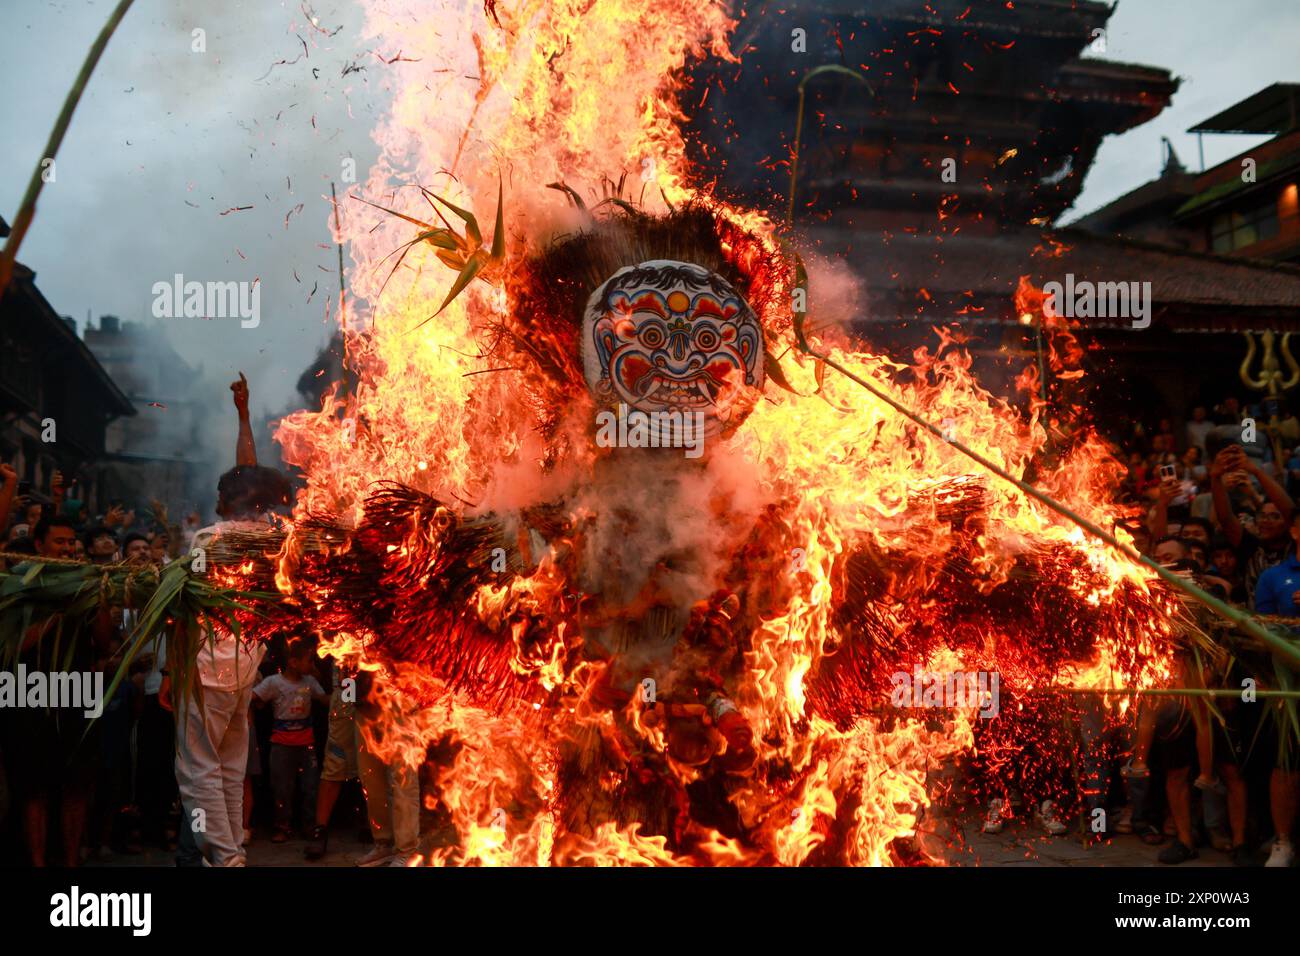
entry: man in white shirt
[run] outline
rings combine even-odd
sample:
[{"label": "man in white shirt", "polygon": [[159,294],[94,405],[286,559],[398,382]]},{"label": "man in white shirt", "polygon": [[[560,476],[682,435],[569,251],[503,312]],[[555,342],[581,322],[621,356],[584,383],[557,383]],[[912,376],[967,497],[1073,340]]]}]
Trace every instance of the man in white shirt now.
[{"label": "man in white shirt", "polygon": [[[207,862],[214,866],[244,866],[246,859],[243,847],[243,788],[248,760],[252,687],[260,677],[258,668],[266,650],[263,645],[218,629],[197,654],[195,683],[201,686],[201,696],[173,702],[177,712],[177,745],[176,774],[183,807],[182,827],[189,827]],[[224,520],[196,533],[193,546],[209,550],[224,531],[265,528],[272,508],[288,504],[290,490],[287,480],[279,472],[258,466],[248,413],[248,388],[243,374],[231,387],[240,421],[236,467],[223,475],[219,482],[217,512]],[[168,693],[170,681],[165,681],[162,693]]]},{"label": "man in white shirt", "polygon": [[201,685],[201,702],[192,694],[183,704],[177,700],[177,749],[176,774],[183,807],[182,826],[190,827],[201,852],[213,866],[243,866],[243,790],[248,756],[250,727],[249,712],[253,684],[261,677],[258,669],[265,652],[264,645],[236,639],[232,634],[217,630],[214,640],[200,650],[196,663],[196,682]]}]

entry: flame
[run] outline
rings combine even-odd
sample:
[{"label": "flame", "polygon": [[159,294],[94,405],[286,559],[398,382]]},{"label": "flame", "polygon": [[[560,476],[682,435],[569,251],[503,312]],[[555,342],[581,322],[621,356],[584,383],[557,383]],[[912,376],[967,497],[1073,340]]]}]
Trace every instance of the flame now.
[{"label": "flame", "polygon": [[[436,799],[456,837],[429,852],[426,865],[891,865],[918,835],[932,795],[931,774],[946,758],[975,746],[973,714],[958,711],[922,717],[884,709],[837,724],[815,713],[811,679],[845,640],[836,582],[851,551],[863,547],[915,558],[882,585],[880,628],[901,640],[934,616],[939,565],[958,548],[954,532],[938,515],[955,496],[978,494],[985,519],[967,559],[990,591],[1012,578],[1018,556],[1057,545],[1078,559],[1059,576],[1079,598],[1099,607],[1128,587],[1150,596],[1153,577],[1007,483],[979,475],[950,444],[934,440],[857,386],[791,351],[782,363],[794,395],[771,387],[732,441],[732,452],[753,467],[767,500],[786,503],[781,547],[800,551],[801,563],[754,634],[736,703],[752,728],[759,767],[784,766],[783,774],[757,775],[729,797],[747,836],[743,841],[689,820],[679,845],[633,820],[572,827],[562,797],[565,755],[579,742],[601,742],[623,762],[591,767],[590,800],[599,805],[637,766],[628,742],[664,750],[663,733],[644,722],[636,704],[618,713],[597,704],[607,664],[572,660],[578,638],[558,619],[542,640],[525,645],[519,611],[547,620],[568,585],[551,554],[472,598],[479,619],[515,631],[511,671],[535,683],[544,698],[495,711],[467,702],[427,672],[374,659],[367,635],[337,633],[321,652],[379,674],[376,718],[362,725],[368,747],[385,759],[419,768],[437,748]],[[700,196],[680,134],[682,67],[694,56],[730,58],[728,6],[718,0],[500,0],[493,4],[368,0],[366,33],[403,50],[405,62],[391,73],[392,107],[374,131],[382,155],[356,194],[424,219],[419,183],[466,209],[504,189],[508,269],[578,223],[561,193],[541,186],[559,180],[591,195],[626,174],[632,198],[651,211]],[[342,317],[351,387],[334,386],[319,409],[290,414],[276,430],[285,458],[307,476],[295,517],[328,513],[355,524],[374,481],[401,482],[472,513],[516,482],[544,489],[544,454],[527,381],[497,371],[481,334],[511,307],[505,289],[477,280],[432,320],[453,278],[426,243],[414,245],[396,270],[389,255],[410,240],[410,225],[360,203],[344,203],[338,238],[351,252],[349,313]],[[982,389],[959,342],[943,331],[935,349],[918,349],[913,366],[827,342],[835,359],[933,421],[947,423],[953,437],[1019,477],[1053,454],[1035,369],[1021,377],[1028,412]],[[1037,483],[1099,525],[1111,525],[1119,465],[1099,437],[1087,436],[1035,474]],[[1141,622],[1134,649],[1103,640],[1095,658],[1046,680],[1108,686],[1119,673],[1148,684],[1169,678],[1168,622],[1153,616]],[[1042,673],[1018,658],[1015,639],[992,629],[976,635],[965,654],[933,648],[921,665],[998,669],[1030,688]],[[1068,377],[1072,368],[1068,329],[1023,285],[1016,312],[1050,328],[1055,372]],[[778,253],[775,227],[754,212],[719,203],[718,213]],[[291,543],[276,578],[281,590],[310,604],[313,584],[297,575]],[[789,334],[789,318],[762,316],[769,334]],[[699,776],[689,767],[674,767],[683,789]]]}]

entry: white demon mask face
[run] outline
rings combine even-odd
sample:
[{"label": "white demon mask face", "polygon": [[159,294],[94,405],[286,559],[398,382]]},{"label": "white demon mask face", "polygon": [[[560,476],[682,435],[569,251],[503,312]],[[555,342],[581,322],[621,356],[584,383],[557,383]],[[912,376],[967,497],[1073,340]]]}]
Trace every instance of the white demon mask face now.
[{"label": "white demon mask face", "polygon": [[745,386],[761,390],[763,382],[763,340],[760,321],[739,294],[723,277],[692,264],[658,259],[619,270],[590,296],[584,316],[582,347],[585,379],[599,406],[609,408],[621,404],[646,413],[702,413],[706,433],[714,436],[729,430],[752,405],[737,399]]}]

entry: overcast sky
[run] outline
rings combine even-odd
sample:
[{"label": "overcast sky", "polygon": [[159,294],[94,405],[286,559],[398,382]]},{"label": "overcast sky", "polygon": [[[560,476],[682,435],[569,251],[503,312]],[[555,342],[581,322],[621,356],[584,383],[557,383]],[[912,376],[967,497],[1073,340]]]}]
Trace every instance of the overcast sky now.
[{"label": "overcast sky", "polygon": [[[1196,136],[1185,130],[1273,82],[1300,82],[1300,0],[1123,0],[1109,22],[1103,58],[1166,68],[1183,81],[1170,106],[1152,121],[1129,132],[1105,139],[1074,210],[1067,214],[1067,221],[1102,205],[1160,174],[1162,156],[1160,138],[1167,135],[1187,169],[1200,170]],[[1204,138],[1205,161],[1207,168],[1252,147],[1269,137],[1208,134]]]},{"label": "overcast sky", "polygon": [[[370,50],[360,37],[361,11],[354,0],[137,0],[104,55],[58,156],[55,182],[47,185],[20,259],[37,271],[40,288],[58,311],[79,319],[111,312],[129,320],[150,316],[153,284],[179,274],[203,280],[261,280],[261,326],[246,330],[235,320],[169,320],[169,337],[185,358],[222,382],[242,368],[254,383],[256,407],[276,410],[292,400],[297,376],[329,334],[325,297],[337,295],[336,258],[328,228],[330,180],[341,180],[344,157],[356,158],[359,181],[376,155],[368,133],[385,106],[385,77],[416,64],[388,63],[400,50]],[[1273,81],[1299,79],[1300,4],[1294,0],[1124,0],[1111,21],[1106,58],[1165,67],[1184,79],[1171,107],[1155,121],[1104,144],[1073,216],[1118,196],[1159,173],[1161,135],[1168,135],[1189,168],[1198,166],[1196,142],[1185,128]],[[6,67],[7,94],[0,103],[0,211],[10,222],[75,71],[114,3],[110,0],[4,0],[0,20],[0,60]],[[1227,158],[1258,141],[1248,137],[1210,136],[1204,144],[1207,165]],[[205,30],[206,52],[192,52],[193,29]],[[213,398],[224,409],[224,389]]]},{"label": "overcast sky", "polygon": [[[377,153],[368,136],[384,100],[383,78],[389,67],[357,45],[362,13],[356,2],[313,0],[319,30],[309,23],[298,0],[136,0],[103,56],[58,155],[55,181],[47,184],[19,258],[37,272],[37,284],[56,310],[79,319],[111,312],[127,320],[151,317],[153,283],[181,274],[188,279],[261,282],[261,324],[244,329],[238,320],[171,319],[166,328],[181,355],[221,383],[243,369],[254,384],[255,410],[280,408],[294,397],[294,382],[332,331],[325,311],[327,296],[338,302],[337,254],[328,229],[330,180],[342,180],[344,157],[356,158],[359,182]],[[9,89],[0,107],[6,147],[0,153],[0,212],[11,222],[72,78],[115,2],[111,0],[4,0],[0,44]],[[206,52],[192,52],[194,29],[205,30]],[[230,398],[224,389],[213,396],[224,410]]]}]

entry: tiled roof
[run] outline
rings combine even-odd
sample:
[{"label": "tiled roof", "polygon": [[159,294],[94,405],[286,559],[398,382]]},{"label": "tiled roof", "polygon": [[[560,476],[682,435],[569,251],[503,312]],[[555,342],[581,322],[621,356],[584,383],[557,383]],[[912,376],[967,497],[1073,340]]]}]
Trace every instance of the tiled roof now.
[{"label": "tiled roof", "polygon": [[[823,254],[843,253],[850,266],[866,281],[870,313],[863,321],[886,322],[919,317],[937,318],[963,310],[977,321],[1017,321],[1013,298],[1022,275],[1038,286],[1073,274],[1076,282],[1150,282],[1155,322],[1186,330],[1229,331],[1245,328],[1300,329],[1300,267],[1182,250],[1129,239],[1100,236],[1073,229],[1044,233],[1028,228],[993,236],[959,235],[952,237],[841,231],[826,226],[811,233]],[[1086,325],[1121,327],[1131,324],[1124,320],[1083,320]]]}]

